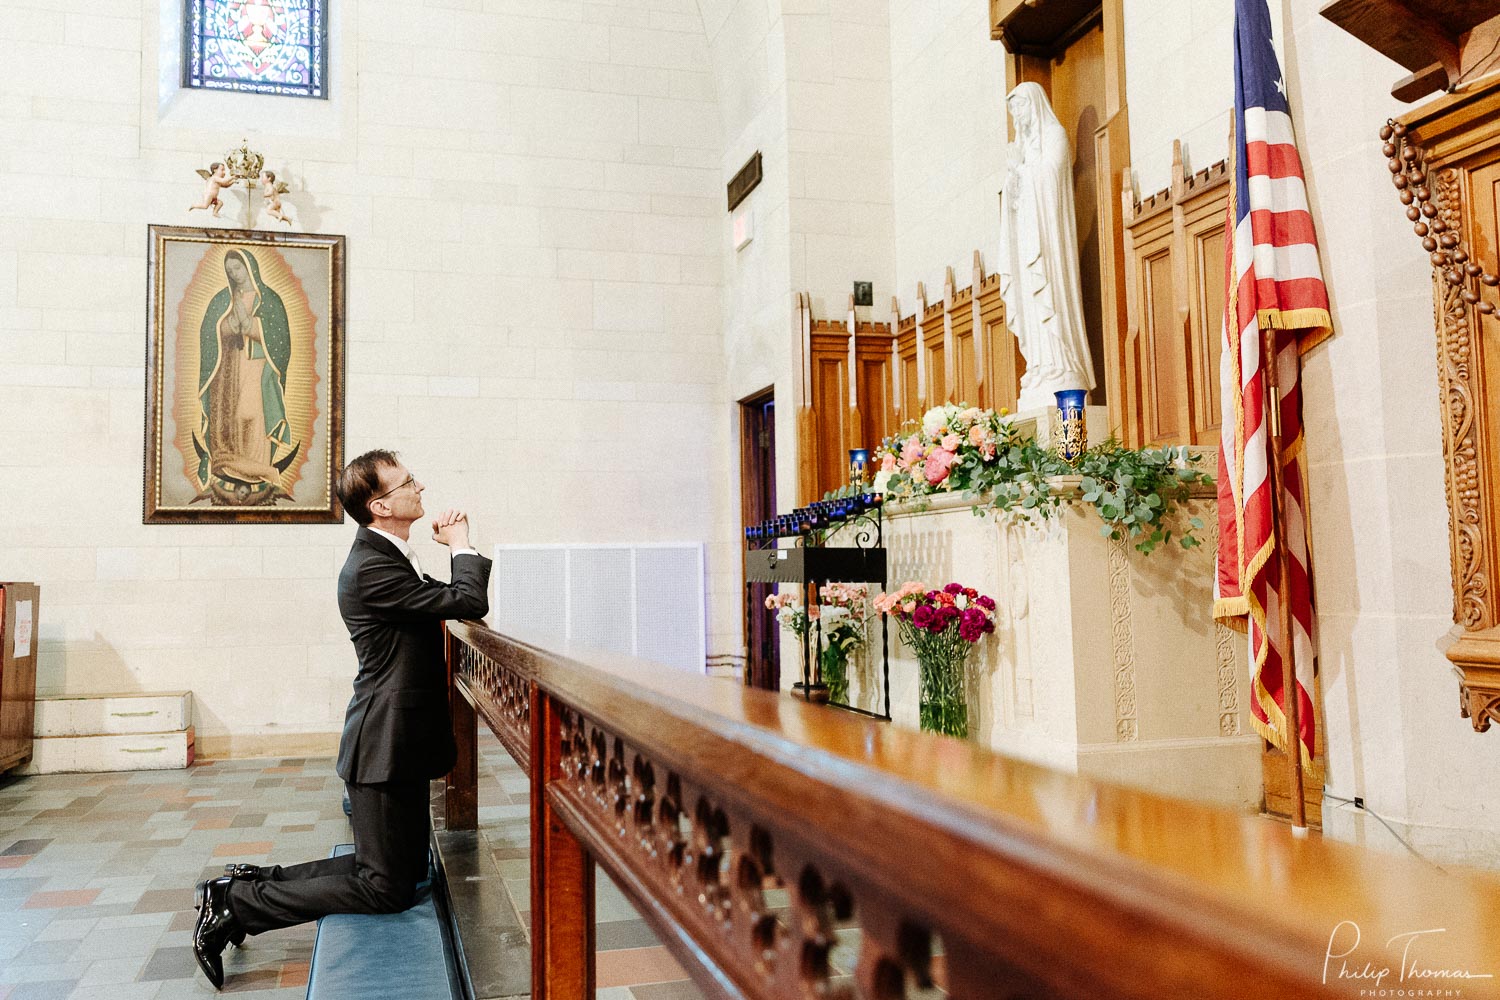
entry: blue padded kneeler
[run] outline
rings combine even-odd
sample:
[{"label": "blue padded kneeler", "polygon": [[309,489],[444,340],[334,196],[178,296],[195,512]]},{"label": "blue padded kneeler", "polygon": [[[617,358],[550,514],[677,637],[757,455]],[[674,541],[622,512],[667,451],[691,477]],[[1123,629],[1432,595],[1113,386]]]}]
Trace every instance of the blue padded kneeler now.
[{"label": "blue padded kneeler", "polygon": [[[310,967],[307,1000],[351,1000],[368,997],[386,1000],[451,1000],[455,996],[450,978],[445,938],[429,881],[418,888],[416,904],[408,910],[394,914],[331,914],[320,919]],[[353,844],[336,845],[332,857],[353,853]]]}]

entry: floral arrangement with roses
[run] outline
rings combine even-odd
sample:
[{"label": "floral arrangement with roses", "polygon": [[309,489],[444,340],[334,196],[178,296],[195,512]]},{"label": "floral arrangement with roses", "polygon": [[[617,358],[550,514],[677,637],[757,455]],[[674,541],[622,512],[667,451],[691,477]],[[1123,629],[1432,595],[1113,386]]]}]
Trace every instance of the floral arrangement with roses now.
[{"label": "floral arrangement with roses", "polygon": [[1194,467],[1186,447],[1131,449],[1111,440],[1086,450],[1076,464],[1069,464],[1052,450],[1041,446],[1000,411],[948,404],[928,409],[918,426],[883,441],[877,453],[885,480],[881,488],[889,499],[917,499],[949,491],[964,494],[975,500],[974,512],[981,515],[980,494],[987,495],[989,508],[1003,514],[1034,514],[1044,519],[1056,513],[1061,498],[1052,491],[1051,480],[1061,476],[1080,477],[1079,495],[1103,520],[1103,535],[1128,540],[1143,554],[1174,538],[1186,550],[1202,544],[1195,533],[1205,527],[1200,517],[1189,517],[1169,527],[1168,516],[1190,497],[1194,485],[1213,482],[1211,476]]},{"label": "floral arrangement with roses", "polygon": [[995,460],[1001,448],[1012,444],[1017,432],[1001,419],[1007,412],[949,405],[930,408],[924,415],[920,427],[910,433],[887,438],[878,450],[881,456],[880,472],[892,474],[886,492],[907,496],[919,493],[983,488],[980,477],[985,465]]}]

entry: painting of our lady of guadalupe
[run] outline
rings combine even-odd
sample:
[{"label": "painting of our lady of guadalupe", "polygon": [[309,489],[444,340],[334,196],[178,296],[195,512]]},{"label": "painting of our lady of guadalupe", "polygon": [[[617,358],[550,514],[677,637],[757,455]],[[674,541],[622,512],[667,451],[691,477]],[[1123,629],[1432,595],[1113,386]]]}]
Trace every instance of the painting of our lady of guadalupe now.
[{"label": "painting of our lady of guadalupe", "polygon": [[313,522],[341,520],[332,483],[342,463],[343,237],[151,227],[151,296],[148,366],[145,521],[153,522],[281,521]]}]

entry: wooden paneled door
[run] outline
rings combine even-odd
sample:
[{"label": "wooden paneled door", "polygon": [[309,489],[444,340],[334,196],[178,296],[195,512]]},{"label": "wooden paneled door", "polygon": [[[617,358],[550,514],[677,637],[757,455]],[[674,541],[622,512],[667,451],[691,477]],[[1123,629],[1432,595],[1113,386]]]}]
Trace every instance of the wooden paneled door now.
[{"label": "wooden paneled door", "polygon": [[884,438],[896,433],[891,364],[891,342],[889,334],[881,335],[861,335],[856,337],[856,355],[859,423],[850,447],[865,447],[873,452]]},{"label": "wooden paneled door", "polygon": [[1188,378],[1189,350],[1186,308],[1179,310],[1177,288],[1178,255],[1174,254],[1175,232],[1172,213],[1168,208],[1138,222],[1134,231],[1131,330],[1139,362],[1139,443],[1145,445],[1182,444],[1191,440],[1191,417]]},{"label": "wooden paneled door", "polygon": [[[768,519],[776,514],[775,451],[775,406],[773,393],[770,389],[740,401],[741,450],[742,528]],[[779,644],[775,612],[766,609],[765,601],[774,588],[771,584],[757,583],[744,586],[746,652],[745,683],[749,686],[773,691],[779,689]]]}]

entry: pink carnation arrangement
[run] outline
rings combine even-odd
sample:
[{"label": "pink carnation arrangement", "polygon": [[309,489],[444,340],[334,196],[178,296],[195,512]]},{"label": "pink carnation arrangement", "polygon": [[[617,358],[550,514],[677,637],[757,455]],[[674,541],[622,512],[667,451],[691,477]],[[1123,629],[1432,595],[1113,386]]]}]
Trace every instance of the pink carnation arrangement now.
[{"label": "pink carnation arrangement", "polygon": [[968,715],[965,691],[965,663],[974,646],[983,636],[993,633],[996,603],[992,598],[954,581],[939,589],[928,589],[924,583],[908,581],[895,591],[878,595],[874,601],[875,610],[895,617],[904,643],[915,652],[919,666],[919,721],[922,729],[964,738],[968,733]]},{"label": "pink carnation arrangement", "polygon": [[[971,644],[994,631],[995,600],[959,583],[949,583],[940,590],[929,590],[921,583],[909,581],[896,591],[878,595],[874,603],[877,611],[894,615],[905,632],[908,625],[913,632],[939,636],[950,629],[956,629],[956,637]],[[909,646],[918,644],[908,639]]]}]

